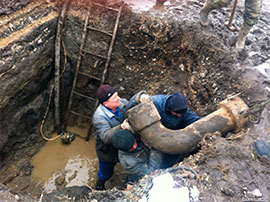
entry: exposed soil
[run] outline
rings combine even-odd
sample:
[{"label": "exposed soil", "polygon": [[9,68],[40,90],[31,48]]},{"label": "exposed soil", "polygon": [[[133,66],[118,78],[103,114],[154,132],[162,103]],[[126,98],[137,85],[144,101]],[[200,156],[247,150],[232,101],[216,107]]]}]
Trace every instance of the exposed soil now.
[{"label": "exposed soil", "polygon": [[[147,90],[149,94],[167,94],[177,91],[183,92],[188,98],[190,107],[200,115],[204,116],[216,110],[218,103],[230,95],[240,93],[240,97],[251,107],[260,100],[270,100],[270,73],[269,66],[264,75],[257,70],[256,66],[269,62],[270,54],[270,20],[269,3],[265,1],[260,20],[248,36],[245,49],[238,51],[233,48],[232,43],[237,35],[238,31],[232,32],[228,30],[224,24],[225,19],[229,19],[230,7],[211,12],[211,24],[206,28],[200,26],[198,13],[203,5],[203,1],[182,1],[174,0],[159,10],[152,9],[148,11],[130,15],[127,7],[124,11],[124,16],[120,24],[107,81],[117,87],[121,97],[129,98],[135,93],[142,89]],[[181,170],[170,171],[179,185],[185,184],[189,187],[196,186],[200,192],[200,201],[270,201],[270,162],[255,155],[253,149],[253,142],[260,139],[270,142],[270,103],[263,108],[248,117],[248,121],[243,130],[236,134],[230,133],[224,138],[219,133],[207,134],[200,144],[200,149],[194,154],[189,156],[182,162],[175,165],[188,167],[194,169],[198,174],[198,178],[194,179],[189,175],[185,176]],[[5,200],[25,200],[26,195],[39,198],[43,187],[33,187],[30,183],[32,166],[29,160],[31,155],[22,160],[17,152],[18,158],[7,158],[4,165],[1,169],[1,182],[7,185],[11,182],[18,194],[17,199],[3,184],[0,188],[1,197]],[[112,189],[106,192],[92,192],[89,196],[87,192],[81,200],[114,201],[137,201],[147,194],[152,184],[153,177],[168,172],[164,170],[159,170],[141,180],[124,191]],[[80,36],[76,29],[83,23],[70,18],[66,21],[65,37],[69,58],[74,65],[77,58],[71,54],[79,49],[73,44],[66,42],[72,38],[77,43]],[[115,175],[121,179],[119,183],[114,179],[107,184],[108,188],[122,188],[125,171],[118,169]],[[242,21],[243,6],[241,2],[236,14],[234,23],[239,31]],[[43,199],[48,201],[63,194],[59,192],[47,195]],[[84,86],[93,87],[82,80],[79,85],[85,94],[89,93]],[[91,42],[95,50],[102,52],[100,43]],[[0,14],[10,14],[12,7],[4,7]],[[90,106],[84,101],[76,101],[75,106]],[[252,192],[256,189],[260,190],[261,196],[255,196]],[[20,3],[16,8],[24,7],[25,3]],[[110,30],[111,25],[104,25],[105,29]],[[93,19],[93,24],[99,19]],[[36,148],[32,155],[39,149]],[[27,153],[31,152],[30,148]]]}]

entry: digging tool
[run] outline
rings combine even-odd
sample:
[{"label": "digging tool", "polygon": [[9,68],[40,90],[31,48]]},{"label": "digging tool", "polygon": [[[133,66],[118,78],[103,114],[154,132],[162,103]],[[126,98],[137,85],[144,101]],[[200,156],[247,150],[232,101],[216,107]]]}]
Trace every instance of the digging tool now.
[{"label": "digging tool", "polygon": [[225,22],[225,24],[231,31],[235,31],[236,29],[232,24],[233,18],[235,14],[236,7],[238,2],[238,0],[235,0],[234,3],[233,7],[229,21]]}]

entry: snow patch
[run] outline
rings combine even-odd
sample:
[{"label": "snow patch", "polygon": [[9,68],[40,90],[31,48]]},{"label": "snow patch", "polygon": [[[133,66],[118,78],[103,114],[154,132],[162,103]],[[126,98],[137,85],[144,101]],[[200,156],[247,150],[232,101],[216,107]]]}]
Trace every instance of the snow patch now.
[{"label": "snow patch", "polygon": [[254,67],[256,69],[262,74],[266,76],[266,77],[270,77],[270,60],[268,60],[264,63]]},{"label": "snow patch", "polygon": [[182,202],[190,202],[190,196],[192,197],[193,201],[198,201],[199,199],[199,191],[196,186],[193,186],[189,192],[189,188],[184,186],[180,187],[175,187],[175,183],[173,178],[171,174],[170,173],[166,173],[166,174],[158,176],[153,179],[153,185],[148,194],[148,200],[145,195],[138,201],[141,202],[165,202],[163,201],[177,202],[181,201]]}]

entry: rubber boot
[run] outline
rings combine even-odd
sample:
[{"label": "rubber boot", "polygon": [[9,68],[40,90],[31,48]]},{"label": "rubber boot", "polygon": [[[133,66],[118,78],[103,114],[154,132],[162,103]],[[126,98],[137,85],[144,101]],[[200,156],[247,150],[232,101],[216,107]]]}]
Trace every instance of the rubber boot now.
[{"label": "rubber boot", "polygon": [[209,14],[212,10],[209,5],[208,1],[206,1],[205,5],[203,7],[200,12],[200,21],[201,25],[206,26],[208,26],[210,21],[209,20]]},{"label": "rubber boot", "polygon": [[246,38],[248,34],[252,27],[253,26],[249,26],[244,22],[239,32],[235,46],[238,49],[243,49],[245,45]]},{"label": "rubber boot", "polygon": [[105,182],[107,182],[98,178],[96,184],[96,188],[94,189],[99,190],[105,190]]}]

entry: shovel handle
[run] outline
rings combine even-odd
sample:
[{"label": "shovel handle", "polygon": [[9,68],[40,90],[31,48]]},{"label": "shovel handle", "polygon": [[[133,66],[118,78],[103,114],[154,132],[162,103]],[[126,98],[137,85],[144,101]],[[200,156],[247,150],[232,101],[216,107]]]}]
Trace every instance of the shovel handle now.
[{"label": "shovel handle", "polygon": [[230,18],[230,19],[227,25],[229,28],[232,27],[233,27],[232,24],[233,18],[235,14],[236,7],[238,2],[238,0],[235,0],[234,3]]}]

